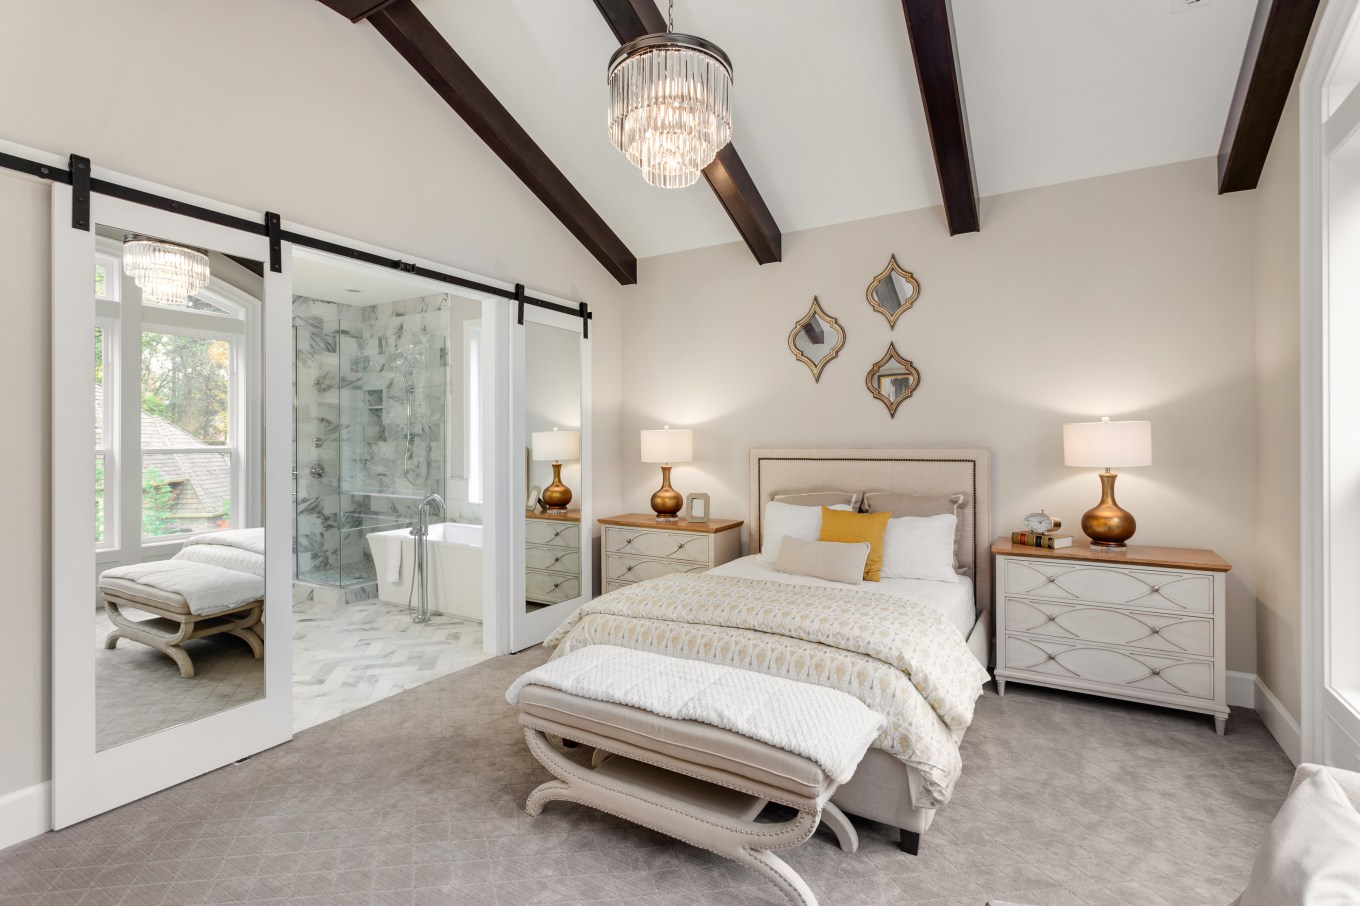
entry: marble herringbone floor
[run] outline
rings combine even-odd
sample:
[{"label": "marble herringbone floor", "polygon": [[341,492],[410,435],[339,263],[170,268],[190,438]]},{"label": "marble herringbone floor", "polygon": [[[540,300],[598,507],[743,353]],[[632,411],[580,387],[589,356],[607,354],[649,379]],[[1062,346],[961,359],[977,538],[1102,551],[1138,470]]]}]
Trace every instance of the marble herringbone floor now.
[{"label": "marble herringbone floor", "polygon": [[[522,812],[526,794],[550,775],[528,754],[504,691],[514,677],[547,656],[533,649],[518,656],[497,657],[303,732],[290,743],[63,831],[45,835],[0,853],[0,906],[186,906],[205,903],[293,904],[297,906],[503,906],[606,902],[632,906],[777,906],[783,902],[762,880],[716,857],[585,808],[553,803],[535,820]],[[1220,906],[1239,893],[1265,828],[1287,792],[1292,768],[1253,711],[1234,710],[1225,738],[1216,736],[1208,718],[1012,684],[1004,700],[987,690],[963,744],[964,771],[952,802],[941,811],[916,858],[898,852],[888,828],[857,820],[863,845],[856,855],[841,853],[824,830],[785,856],[826,906],[981,906],[992,898],[1051,906]]]}]

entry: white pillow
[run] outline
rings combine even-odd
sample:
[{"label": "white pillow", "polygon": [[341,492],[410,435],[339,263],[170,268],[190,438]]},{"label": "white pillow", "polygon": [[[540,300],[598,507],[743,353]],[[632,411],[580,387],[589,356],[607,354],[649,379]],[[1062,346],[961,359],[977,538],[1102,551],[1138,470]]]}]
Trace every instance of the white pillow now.
[{"label": "white pillow", "polygon": [[940,514],[931,516],[890,518],[884,537],[882,578],[905,578],[955,582],[958,574],[954,571],[954,547],[957,518],[952,514]]},{"label": "white pillow", "polygon": [[862,584],[865,565],[871,549],[869,542],[848,543],[821,541],[812,541],[786,536],[781,540],[779,556],[774,568],[781,572],[824,579],[829,581],[855,585]]},{"label": "white pillow", "polygon": [[[772,565],[778,561],[780,542],[786,535],[808,541],[818,541],[820,536],[822,515],[820,506],[802,506],[769,501],[765,507],[762,529],[762,543],[761,556]],[[828,507],[835,510],[850,511],[850,506],[842,504]]]},{"label": "white pillow", "polygon": [[1356,903],[1356,892],[1360,890],[1360,816],[1336,782],[1326,771],[1319,771],[1292,791],[1271,824],[1254,864],[1247,888],[1239,899],[1241,906],[1338,906]]}]

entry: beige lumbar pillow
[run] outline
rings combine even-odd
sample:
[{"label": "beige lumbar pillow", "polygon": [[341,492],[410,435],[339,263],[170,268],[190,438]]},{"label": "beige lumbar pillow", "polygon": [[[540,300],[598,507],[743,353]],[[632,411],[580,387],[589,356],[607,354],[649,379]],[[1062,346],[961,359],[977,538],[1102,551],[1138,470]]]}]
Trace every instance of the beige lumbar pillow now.
[{"label": "beige lumbar pillow", "polygon": [[866,562],[870,554],[870,542],[849,543],[825,541],[807,541],[787,535],[780,546],[775,566],[778,571],[850,584],[859,584],[863,581]]},{"label": "beige lumbar pillow", "polygon": [[1326,771],[1319,771],[1294,789],[1273,821],[1255,861],[1247,888],[1239,899],[1240,906],[1337,906],[1354,902],[1360,887],[1360,816],[1336,782]]}]

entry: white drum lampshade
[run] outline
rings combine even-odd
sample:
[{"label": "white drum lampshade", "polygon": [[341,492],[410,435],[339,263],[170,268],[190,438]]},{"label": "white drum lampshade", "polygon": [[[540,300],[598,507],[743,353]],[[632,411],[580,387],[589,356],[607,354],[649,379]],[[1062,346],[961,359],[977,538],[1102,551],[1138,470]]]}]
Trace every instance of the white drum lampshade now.
[{"label": "white drum lampshade", "polygon": [[580,431],[562,431],[554,429],[550,431],[533,432],[531,436],[532,458],[539,461],[559,461],[579,459],[580,454]]},{"label": "white drum lampshade", "polygon": [[659,521],[675,521],[683,505],[684,496],[671,487],[670,476],[672,463],[693,461],[692,431],[688,429],[671,429],[667,426],[660,430],[641,430],[641,462],[661,464],[662,486],[651,496],[651,506]]},{"label": "white drum lampshade", "polygon": [[531,436],[531,454],[534,461],[552,461],[553,482],[542,491],[542,500],[549,512],[565,514],[572,497],[572,492],[561,480],[561,460],[574,460],[580,457],[580,431],[553,431],[533,432]]},{"label": "white drum lampshade", "polygon": [[1102,497],[1098,505],[1083,515],[1081,525],[1094,550],[1119,551],[1126,549],[1126,543],[1137,529],[1133,515],[1119,506],[1114,498],[1115,467],[1138,467],[1152,465],[1151,424],[1147,421],[1112,421],[1107,417],[1098,422],[1064,424],[1064,464],[1074,467],[1101,468]]}]

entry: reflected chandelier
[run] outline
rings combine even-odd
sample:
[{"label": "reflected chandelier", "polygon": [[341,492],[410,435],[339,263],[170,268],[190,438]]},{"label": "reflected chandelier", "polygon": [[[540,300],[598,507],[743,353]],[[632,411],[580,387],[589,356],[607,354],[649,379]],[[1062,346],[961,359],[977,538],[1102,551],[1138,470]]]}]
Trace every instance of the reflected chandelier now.
[{"label": "reflected chandelier", "polygon": [[126,235],[123,245],[123,269],[143,292],[144,300],[155,304],[184,306],[190,296],[202,289],[210,281],[209,257],[202,251],[157,239],[135,235]]},{"label": "reflected chandelier", "polygon": [[666,33],[645,35],[624,45],[612,56],[608,67],[610,140],[642,173],[648,184],[664,188],[682,188],[696,183],[702,171],[731,139],[729,96],[732,77],[731,61],[719,47],[701,38],[673,32],[673,4],[671,0]]}]

